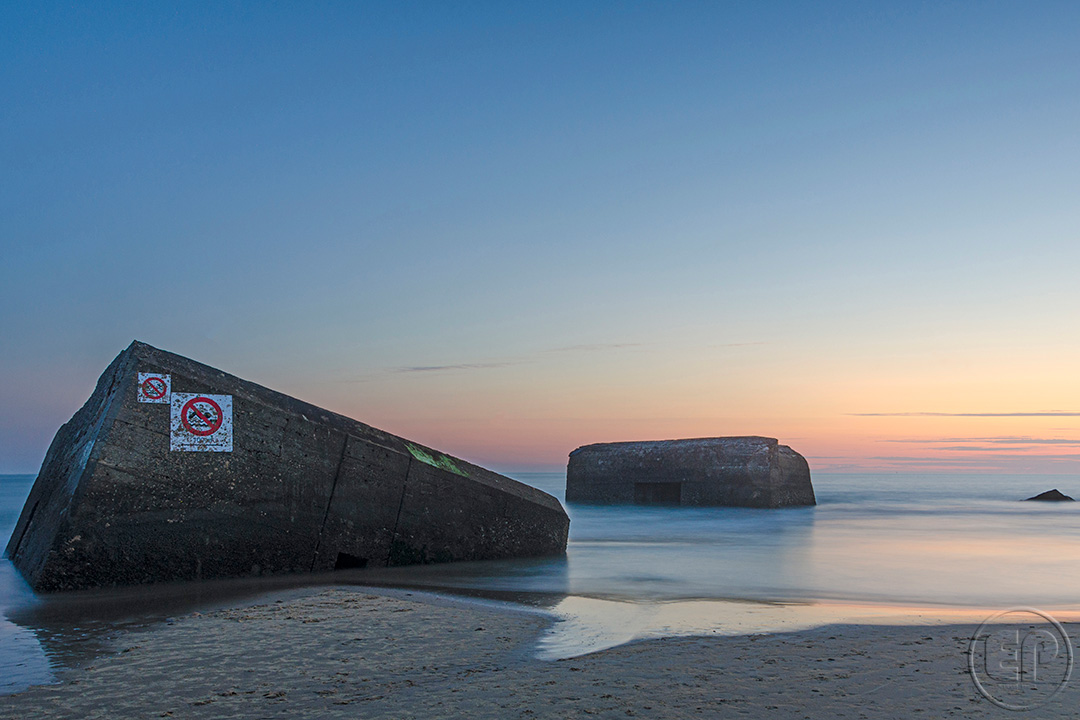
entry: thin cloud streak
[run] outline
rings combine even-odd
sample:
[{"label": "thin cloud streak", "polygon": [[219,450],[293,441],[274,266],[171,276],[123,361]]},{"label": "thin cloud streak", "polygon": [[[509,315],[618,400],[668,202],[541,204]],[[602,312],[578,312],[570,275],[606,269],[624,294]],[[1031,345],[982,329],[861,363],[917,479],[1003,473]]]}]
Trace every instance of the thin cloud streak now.
[{"label": "thin cloud streak", "polygon": [[[346,381],[347,382],[365,382],[381,375],[392,374],[420,374],[494,369],[536,362],[542,356],[555,354],[588,353],[611,350],[621,350],[648,347],[657,343],[639,342],[623,342],[621,343],[597,343],[572,345],[539,350],[529,355],[508,358],[500,360],[426,365],[415,365],[386,368],[376,372]],[[705,347],[739,347],[769,344],[765,342],[755,341],[710,345]]]},{"label": "thin cloud streak", "polygon": [[[1012,446],[972,445],[946,445],[942,446],[936,446],[930,449],[937,451],[964,452],[981,452],[992,453],[998,456],[1004,456],[1011,453],[1015,454],[1016,447]],[[1024,457],[1056,457],[1053,455],[1048,455],[1032,453],[1023,454]]]},{"label": "thin cloud streak", "polygon": [[489,369],[519,364],[523,361],[502,361],[500,362],[466,363],[456,364],[421,366],[408,366],[393,368],[387,371],[391,373],[424,373],[466,370]]},{"label": "thin cloud streak", "polygon": [[[1017,453],[998,453],[986,459],[996,461],[1004,459],[1035,460],[1063,460],[1080,461],[1080,454],[1062,454],[1036,455]],[[873,460],[896,462],[930,462],[953,463],[963,463],[972,462],[976,458],[935,457],[875,456],[866,459]]]},{"label": "thin cloud streak", "polygon": [[924,439],[887,439],[880,442],[898,443],[927,444],[960,443],[984,443],[1006,445],[1080,445],[1080,439],[1052,438],[1040,438],[1016,436],[1003,436],[1001,437],[948,438]]},{"label": "thin cloud streak", "polygon": [[596,343],[594,344],[581,344],[555,348],[539,351],[543,353],[585,352],[591,352],[612,349],[618,349],[642,347],[651,343]]},{"label": "thin cloud streak", "polygon": [[395,374],[432,373],[493,369],[529,363],[534,361],[539,355],[557,353],[591,352],[614,349],[621,349],[641,347],[650,343],[597,343],[595,344],[583,344],[553,348],[538,351],[532,355],[508,358],[503,360],[427,365],[403,366],[385,369],[382,373]]},{"label": "thin cloud streak", "polygon": [[751,342],[719,343],[706,346],[710,348],[735,347],[760,346],[770,344],[765,341],[753,341]]},{"label": "thin cloud streak", "polygon": [[1047,412],[963,412],[959,413],[937,412],[886,412],[864,413],[846,413],[847,416],[866,417],[1080,417],[1080,412],[1068,411],[1051,411]]}]

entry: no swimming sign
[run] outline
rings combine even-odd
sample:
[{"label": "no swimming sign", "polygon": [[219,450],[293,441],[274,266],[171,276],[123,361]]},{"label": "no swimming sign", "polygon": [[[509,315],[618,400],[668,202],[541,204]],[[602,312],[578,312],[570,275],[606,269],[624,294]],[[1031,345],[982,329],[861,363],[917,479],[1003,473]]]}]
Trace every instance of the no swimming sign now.
[{"label": "no swimming sign", "polygon": [[138,372],[138,401],[142,403],[150,403],[169,404],[171,377],[167,374],[143,372]]},{"label": "no swimming sign", "polygon": [[231,452],[233,448],[232,396],[191,393],[171,393],[170,450],[192,451]]}]

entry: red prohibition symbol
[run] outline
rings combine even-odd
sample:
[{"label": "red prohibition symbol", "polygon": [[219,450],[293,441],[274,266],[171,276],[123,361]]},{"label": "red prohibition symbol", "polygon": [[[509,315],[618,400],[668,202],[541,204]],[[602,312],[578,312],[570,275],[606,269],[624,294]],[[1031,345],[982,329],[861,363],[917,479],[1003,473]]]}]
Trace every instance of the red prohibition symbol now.
[{"label": "red prohibition symbol", "polygon": [[223,414],[219,405],[213,399],[203,396],[198,396],[189,400],[182,408],[180,415],[180,419],[185,429],[193,435],[205,437],[213,434],[222,426]]},{"label": "red prohibition symbol", "polygon": [[166,385],[163,379],[155,377],[150,377],[143,381],[142,387],[145,397],[153,400],[157,400],[163,398],[166,392]]}]

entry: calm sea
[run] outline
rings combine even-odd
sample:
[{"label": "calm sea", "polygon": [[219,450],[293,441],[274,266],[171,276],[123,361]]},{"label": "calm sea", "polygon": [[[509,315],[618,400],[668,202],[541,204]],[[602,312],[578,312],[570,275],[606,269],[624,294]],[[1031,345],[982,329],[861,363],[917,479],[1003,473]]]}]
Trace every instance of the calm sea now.
[{"label": "calm sea", "polygon": [[[1080,498],[1080,476],[1016,475],[815,474],[813,482],[819,503],[816,507],[778,510],[568,506],[572,524],[566,558],[457,564],[356,573],[349,580],[522,600],[553,608],[574,598],[582,608],[601,602],[604,617],[620,616],[613,608],[667,607],[679,603],[701,608],[701,601],[814,601],[992,608],[1026,605],[1044,608],[1076,608],[1080,593],[1080,503],[1027,503],[1020,500],[1052,488]],[[141,589],[38,599],[31,593],[6,559],[0,565],[0,692],[48,680],[51,668],[92,650],[118,628],[143,625],[173,614],[307,581],[303,579],[237,581],[152,591]],[[0,537],[5,545],[34,477],[0,475]],[[563,499],[565,477],[560,473],[517,473],[512,476]]]}]

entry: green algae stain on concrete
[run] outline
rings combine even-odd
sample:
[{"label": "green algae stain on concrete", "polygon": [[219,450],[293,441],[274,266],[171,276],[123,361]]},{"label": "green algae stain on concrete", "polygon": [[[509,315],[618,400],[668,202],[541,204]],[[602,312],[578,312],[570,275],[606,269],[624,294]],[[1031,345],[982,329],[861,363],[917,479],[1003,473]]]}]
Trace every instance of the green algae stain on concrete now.
[{"label": "green algae stain on concrete", "polygon": [[437,453],[433,455],[422,448],[410,443],[406,443],[406,446],[414,458],[431,466],[451,472],[464,477],[468,477],[468,473],[458,468],[450,458],[444,455]]}]

